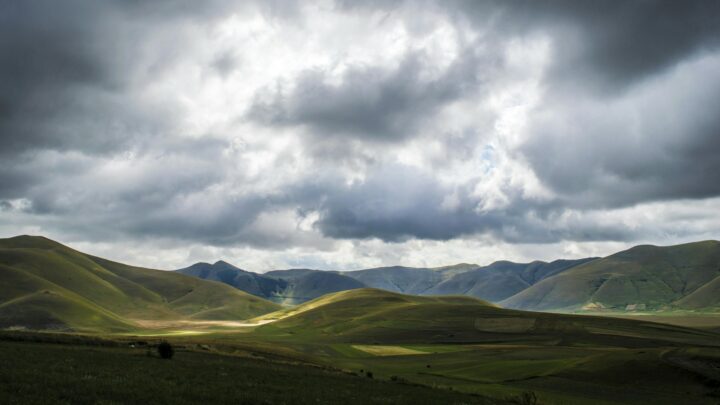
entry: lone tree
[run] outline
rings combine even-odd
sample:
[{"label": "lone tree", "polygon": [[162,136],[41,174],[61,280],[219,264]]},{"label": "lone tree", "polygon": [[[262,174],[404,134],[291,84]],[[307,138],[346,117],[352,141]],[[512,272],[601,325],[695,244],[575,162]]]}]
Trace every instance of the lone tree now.
[{"label": "lone tree", "polygon": [[165,341],[163,341],[158,345],[157,349],[158,353],[162,359],[170,359],[172,358],[174,354],[174,350],[172,346],[169,342]]}]

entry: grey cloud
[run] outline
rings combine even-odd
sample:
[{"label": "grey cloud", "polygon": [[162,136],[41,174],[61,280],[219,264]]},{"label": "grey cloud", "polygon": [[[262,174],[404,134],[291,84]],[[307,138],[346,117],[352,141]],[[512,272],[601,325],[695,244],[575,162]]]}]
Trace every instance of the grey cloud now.
[{"label": "grey cloud", "polygon": [[529,162],[540,179],[563,197],[566,204],[589,208],[617,207],[650,201],[690,198],[706,198],[720,195],[720,186],[715,178],[715,173],[720,173],[720,119],[715,108],[720,102],[720,54],[703,56],[679,66],[674,70],[614,98],[596,99],[583,94],[552,99],[532,114],[528,139],[520,151]]},{"label": "grey cloud", "polygon": [[[677,1],[673,0],[610,1],[604,2],[565,0],[539,1],[516,0],[457,0],[453,1],[429,1],[423,6],[434,11],[443,10],[458,21],[468,21],[493,41],[522,36],[549,35],[556,46],[551,75],[553,82],[580,81],[579,87],[591,87],[602,92],[621,89],[625,86],[661,71],[698,52],[716,48],[720,43],[720,27],[717,23],[717,17],[720,13],[720,3],[712,0]],[[417,6],[416,2],[377,1],[367,2],[339,1],[341,8],[351,11],[373,9],[385,9],[399,15],[410,15]]]},{"label": "grey cloud", "polygon": [[212,60],[211,66],[221,77],[225,78],[235,70],[237,69],[240,63],[239,57],[231,51],[227,51],[217,55],[213,61]]},{"label": "grey cloud", "polygon": [[717,47],[720,43],[720,28],[715,19],[720,13],[720,3],[706,0],[694,0],[683,2],[669,0],[651,1],[580,2],[568,0],[544,3],[540,2],[528,2],[523,6],[529,6],[523,22],[530,22],[542,13],[548,20],[548,29],[552,31],[556,25],[561,27],[555,34],[557,59],[554,63],[551,79],[559,81],[571,76],[583,81],[584,86],[591,86],[603,92],[613,88],[621,89],[627,85],[663,71],[680,61],[700,51]]},{"label": "grey cloud", "polygon": [[423,70],[432,67],[433,62],[420,53],[409,53],[397,67],[352,66],[343,74],[339,84],[330,83],[330,73],[318,69],[302,73],[289,92],[281,82],[277,87],[258,94],[247,115],[250,120],[273,126],[304,126],[310,134],[324,137],[343,136],[357,137],[375,141],[393,141],[414,136],[421,125],[429,121],[436,112],[447,104],[477,90],[489,68],[478,66],[479,57],[470,50],[459,58],[437,78],[427,79],[423,77]]},{"label": "grey cloud", "polygon": [[50,225],[60,218],[64,231],[104,240],[129,238],[160,237],[181,240],[192,240],[219,245],[238,240],[237,234],[257,217],[266,206],[262,195],[236,197],[224,191],[227,180],[226,165],[219,151],[197,142],[192,155],[180,148],[176,154],[166,151],[165,155],[145,156],[140,159],[129,157],[127,163],[117,162],[127,167],[116,173],[103,171],[106,163],[103,158],[88,158],[84,169],[65,162],[77,162],[77,159],[61,159],[51,164],[37,160],[27,162],[23,169],[29,172],[44,171],[43,177],[23,189],[22,195],[30,201],[29,213],[46,220]]},{"label": "grey cloud", "polygon": [[[565,209],[555,202],[543,203],[512,196],[512,205],[488,211],[477,211],[478,198],[471,194],[471,185],[449,188],[427,173],[406,166],[392,165],[370,170],[365,181],[347,185],[344,178],[332,173],[308,175],[301,181],[279,190],[239,194],[232,193],[219,151],[208,146],[205,153],[198,144],[196,155],[179,154],[160,157],[156,163],[145,163],[135,171],[123,172],[127,179],[110,180],[104,173],[96,177],[78,174],[86,166],[97,166],[96,161],[66,163],[61,160],[42,166],[36,161],[27,170],[47,172],[41,182],[25,190],[22,195],[32,203],[26,212],[37,218],[45,218],[46,226],[60,225],[64,233],[101,240],[157,238],[203,243],[216,246],[244,245],[265,248],[281,248],[304,242],[290,235],[270,234],[254,228],[253,223],[262,215],[286,209],[297,209],[302,216],[317,211],[321,217],[314,225],[322,235],[336,239],[356,239],[377,238],[387,242],[399,242],[410,239],[447,240],[475,235],[486,235],[513,243],[549,243],[561,240],[624,240],[636,238],[637,234],[621,225],[558,221]],[[456,203],[447,205],[444,200],[451,194],[457,195]]]},{"label": "grey cloud", "polygon": [[71,0],[72,1],[4,1],[0,6],[0,138],[3,142],[2,155],[15,154],[35,149],[76,150],[98,153],[125,149],[141,139],[175,131],[173,120],[179,109],[174,100],[151,102],[138,95],[139,89],[153,81],[173,59],[181,47],[184,33],[179,27],[189,19],[205,20],[221,16],[231,2],[217,1],[201,4],[190,1],[117,2],[113,1],[88,2]]},{"label": "grey cloud", "polygon": [[[316,226],[327,236],[346,239],[377,238],[387,242],[399,242],[410,239],[448,240],[470,235],[489,235],[498,239],[514,243],[550,243],[562,240],[628,240],[636,237],[636,233],[620,224],[590,224],[579,221],[557,221],[566,210],[553,201],[545,202],[527,200],[517,195],[509,206],[487,211],[478,210],[479,200],[473,196],[469,188],[452,189],[442,185],[434,178],[410,168],[401,166],[391,166],[370,173],[366,181],[348,186],[337,185],[333,188],[324,187],[325,193],[318,208],[322,215]],[[454,193],[458,195],[458,203],[451,207],[444,204],[444,199]]]}]

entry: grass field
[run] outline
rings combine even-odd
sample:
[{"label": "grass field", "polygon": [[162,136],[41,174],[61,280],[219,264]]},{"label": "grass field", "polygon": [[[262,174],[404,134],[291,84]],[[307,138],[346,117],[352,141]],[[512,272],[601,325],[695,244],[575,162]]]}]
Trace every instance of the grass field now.
[{"label": "grass field", "polygon": [[39,404],[56,403],[79,404],[147,404],[151,403],[182,404],[212,403],[245,404],[504,404],[508,402],[491,400],[467,394],[389,381],[381,381],[313,366],[277,362],[244,357],[180,351],[170,361],[147,356],[144,349],[136,348],[0,341],[0,361],[4,365],[0,370],[0,398],[4,404]]},{"label": "grass field", "polygon": [[40,334],[25,332],[6,332],[0,335],[0,362],[11,366],[0,369],[0,396],[10,403],[195,403],[339,403],[429,403],[502,404],[527,392],[534,392],[543,404],[717,404],[720,400],[720,348],[665,346],[642,347],[559,345],[550,342],[518,343],[391,345],[318,344],[297,341],[271,342],[254,340],[253,334],[221,332],[195,336],[165,336],[179,349],[172,361],[146,356],[145,344],[154,345],[160,338],[117,336],[100,339],[68,334]]},{"label": "grass field", "polygon": [[392,346],[370,345],[352,345],[353,348],[357,349],[370,354],[377,356],[389,356],[412,355],[427,354],[427,352],[421,351],[406,347],[400,346]]}]

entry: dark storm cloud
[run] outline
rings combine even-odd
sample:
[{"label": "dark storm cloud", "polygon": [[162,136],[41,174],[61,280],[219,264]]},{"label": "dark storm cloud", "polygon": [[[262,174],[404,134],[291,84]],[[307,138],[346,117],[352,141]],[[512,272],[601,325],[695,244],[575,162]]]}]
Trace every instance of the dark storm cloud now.
[{"label": "dark storm cloud", "polygon": [[456,17],[492,26],[493,35],[546,35],[551,39],[552,58],[544,79],[545,93],[541,104],[529,117],[527,140],[519,151],[543,183],[559,194],[560,201],[567,206],[588,208],[621,207],[649,201],[706,198],[720,195],[720,189],[712,174],[720,172],[720,120],[715,107],[720,101],[719,75],[720,27],[716,20],[720,12],[720,2],[698,0],[689,2],[667,1],[619,1],[605,2],[559,1],[459,2]]},{"label": "dark storm cloud", "polygon": [[720,43],[720,27],[717,23],[717,17],[720,13],[720,3],[710,0],[693,0],[680,2],[671,0],[652,0],[600,2],[568,1],[549,2],[555,6],[547,11],[543,10],[539,2],[529,2],[527,21],[535,18],[533,12],[546,12],[551,31],[554,25],[570,27],[568,31],[561,29],[555,34],[557,59],[553,68],[553,80],[560,80],[568,76],[575,76],[584,81],[596,80],[595,89],[622,88],[631,83],[657,73],[700,51],[716,48]]},{"label": "dark storm cloud", "polygon": [[520,150],[541,180],[557,192],[570,205],[591,208],[626,206],[648,201],[707,198],[720,195],[720,188],[715,174],[720,172],[720,117],[715,109],[720,101],[720,56],[716,54],[685,62],[666,74],[628,90],[619,97],[593,98],[583,94],[553,98],[531,115],[528,138]]},{"label": "dark storm cloud", "polygon": [[[509,38],[544,34],[551,36],[555,46],[551,77],[555,81],[583,80],[582,86],[591,86],[602,92],[620,89],[624,86],[658,72],[699,51],[716,48],[720,43],[720,25],[716,23],[720,11],[720,3],[712,0],[677,1],[673,0],[599,1],[556,0],[542,1],[520,0],[457,0],[424,2],[423,7],[436,11],[444,11],[457,20],[468,21],[493,41],[503,41]],[[417,7],[417,2],[378,1],[364,2],[340,1],[339,5],[349,11],[382,9],[400,14]]]},{"label": "dark storm cloud", "polygon": [[232,8],[242,8],[239,3],[223,0],[204,2],[182,0],[132,1],[63,1],[39,0],[19,1],[11,0],[0,3],[0,138],[3,144],[0,155],[16,154],[35,149],[78,150],[95,154],[122,150],[148,138],[166,135],[176,130],[175,121],[181,110],[175,100],[151,101],[141,95],[141,91],[163,73],[165,68],[174,62],[186,46],[189,32],[194,25],[221,17]]},{"label": "dark storm cloud", "polygon": [[160,237],[199,241],[214,244],[223,244],[240,240],[240,233],[268,205],[263,195],[233,196],[224,190],[228,174],[226,168],[229,162],[223,159],[222,150],[227,146],[224,142],[199,139],[176,143],[170,142],[164,143],[162,153],[154,152],[137,157],[131,156],[113,161],[81,155],[73,157],[66,152],[42,152],[37,159],[28,160],[16,167],[23,173],[44,173],[23,188],[21,196],[30,202],[27,213],[48,218],[51,224],[53,218],[62,218],[63,232],[100,240],[117,240],[127,238]]},{"label": "dark storm cloud", "polygon": [[[319,206],[321,217],[316,226],[327,236],[346,239],[378,238],[387,242],[399,242],[414,238],[434,240],[446,240],[477,234],[490,235],[502,240],[514,243],[549,243],[565,240],[587,241],[596,240],[628,240],[636,236],[635,232],[617,224],[585,224],[580,222],[561,220],[564,209],[553,202],[541,202],[523,199],[520,195],[514,196],[511,206],[488,210],[478,209],[480,202],[468,187],[462,188],[444,186],[430,175],[405,166],[391,166],[370,172],[365,181],[347,186],[340,184],[321,187],[325,192]],[[447,198],[454,195],[457,201],[447,205]]]},{"label": "dark storm cloud", "polygon": [[3,144],[3,154],[24,152],[29,149],[75,149],[100,151],[115,147],[133,135],[132,128],[119,128],[112,132],[108,118],[109,112],[127,110],[125,119],[119,118],[114,121],[122,126],[143,126],[138,122],[155,120],[148,115],[142,120],[132,112],[138,107],[122,96],[132,77],[127,76],[133,54],[131,47],[123,36],[125,27],[114,19],[122,16],[111,3],[9,1],[0,5],[0,114],[0,134]]},{"label": "dark storm cloud", "polygon": [[483,74],[493,68],[491,61],[479,64],[480,58],[470,48],[436,78],[425,78],[422,73],[437,63],[421,53],[408,53],[397,67],[353,66],[344,72],[338,84],[331,83],[330,72],[319,70],[312,70],[301,73],[290,91],[286,91],[282,83],[278,83],[274,89],[266,90],[257,96],[247,115],[249,119],[271,126],[304,126],[310,134],[324,137],[347,136],[377,141],[394,141],[414,136],[421,125],[431,119],[434,114],[445,105],[478,90]]}]

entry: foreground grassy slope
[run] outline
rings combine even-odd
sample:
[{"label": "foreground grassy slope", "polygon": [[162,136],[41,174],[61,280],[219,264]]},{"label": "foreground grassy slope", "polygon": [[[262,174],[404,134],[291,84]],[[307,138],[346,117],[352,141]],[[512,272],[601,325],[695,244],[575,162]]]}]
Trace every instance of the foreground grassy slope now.
[{"label": "foreground grassy slope", "polygon": [[245,319],[275,310],[279,306],[220,283],[210,282],[179,274],[130,266],[87,255],[42,237],[21,236],[0,241],[0,327],[23,327],[39,329],[69,329],[95,331],[115,331],[133,328],[133,319],[167,319],[190,318],[213,319]]},{"label": "foreground grassy slope", "polygon": [[[339,404],[502,404],[507,403],[461,393],[371,379],[316,367],[264,361],[247,357],[225,356],[181,351],[170,361],[146,356],[144,350],[139,349],[0,342],[0,361],[14,366],[0,368],[0,396],[5,404],[36,404],[59,403],[86,404],[109,403],[138,404],[158,403],[175,404]],[[38,384],[38,370],[42,370],[42,384]]]},{"label": "foreground grassy slope", "polygon": [[576,310],[593,308],[621,310],[636,308],[646,310],[671,309],[720,310],[720,299],[717,294],[720,288],[720,241],[706,241],[667,247],[649,246],[638,246],[622,252],[572,268],[555,276],[547,278],[500,303],[504,306],[521,309],[544,310]]}]

